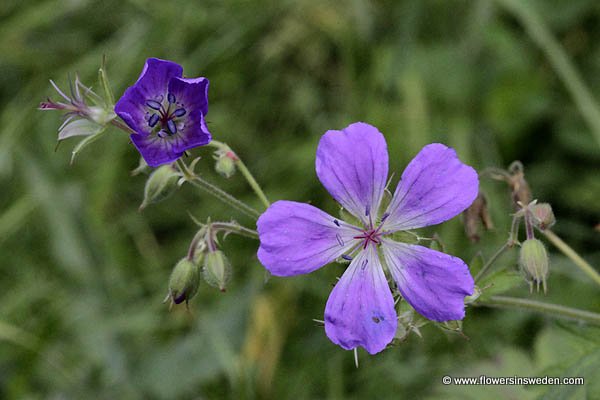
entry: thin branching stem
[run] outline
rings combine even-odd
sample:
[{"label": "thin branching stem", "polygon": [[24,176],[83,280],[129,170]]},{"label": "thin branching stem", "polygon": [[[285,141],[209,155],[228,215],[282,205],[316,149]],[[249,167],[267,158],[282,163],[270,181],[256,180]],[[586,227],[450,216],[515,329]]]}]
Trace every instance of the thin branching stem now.
[{"label": "thin branching stem", "polygon": [[186,164],[181,159],[177,159],[177,164],[186,181],[202,190],[253,219],[257,219],[260,214],[259,212],[236,198],[228,193],[198,176],[188,168]]},{"label": "thin branching stem", "polygon": [[227,152],[231,152],[234,156],[233,160],[236,166],[241,173],[247,181],[257,196],[264,206],[266,208],[270,207],[270,203],[262,189],[254,177],[239,156],[225,143],[213,140],[208,145],[223,151]]},{"label": "thin branching stem", "polygon": [[477,303],[479,305],[494,307],[513,308],[523,309],[537,312],[549,315],[553,317],[578,320],[587,322],[596,325],[600,325],[600,314],[593,312],[564,306],[556,304],[541,302],[533,300],[517,298],[505,296],[492,296],[488,299]]},{"label": "thin branching stem", "polygon": [[477,274],[475,278],[475,283],[479,282],[488,272],[498,258],[510,247],[508,242],[507,242],[503,244],[485,264],[482,268]]},{"label": "thin branching stem", "polygon": [[550,230],[543,230],[542,233],[547,239],[567,257],[572,260],[577,267],[597,284],[600,285],[600,274],[587,262],[574,250],[568,245],[559,237],[555,233]]}]

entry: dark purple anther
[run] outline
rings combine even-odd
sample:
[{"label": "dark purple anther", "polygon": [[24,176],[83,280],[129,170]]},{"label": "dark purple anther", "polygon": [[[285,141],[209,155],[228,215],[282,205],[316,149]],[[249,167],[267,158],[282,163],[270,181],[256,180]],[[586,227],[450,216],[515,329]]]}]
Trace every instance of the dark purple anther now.
[{"label": "dark purple anther", "polygon": [[147,100],[146,103],[147,106],[155,110],[160,110],[162,106],[160,103],[154,100]]},{"label": "dark purple anther", "polygon": [[168,97],[168,102],[172,104],[176,102],[176,98],[173,94],[169,93],[167,99]]},{"label": "dark purple anther", "polygon": [[383,214],[381,218],[381,222],[383,222],[387,219],[390,214],[386,212],[386,213]]},{"label": "dark purple anther", "polygon": [[345,260],[350,261],[352,261],[352,257],[349,256],[344,254],[345,255],[340,256]]},{"label": "dark purple anther", "polygon": [[335,225],[338,225],[336,226],[340,227],[340,224],[338,220],[336,219],[333,220],[333,221]]},{"label": "dark purple anther", "polygon": [[340,235],[338,234],[336,234],[336,238],[338,242],[338,243],[340,246],[344,246],[344,243]]},{"label": "dark purple anther", "polygon": [[174,121],[170,119],[170,120],[167,121],[167,125],[168,129],[171,134],[175,134],[177,133],[177,129],[176,125]]},{"label": "dark purple anther", "polygon": [[183,108],[178,108],[173,112],[173,116],[178,117],[184,116],[186,114],[186,110]]},{"label": "dark purple anther", "polygon": [[159,116],[157,114],[153,114],[149,119],[148,121],[148,125],[151,127],[154,127],[157,123],[159,120]]},{"label": "dark purple anther", "polygon": [[370,216],[370,205],[367,205],[365,211],[365,216]]},{"label": "dark purple anther", "polygon": [[362,264],[361,269],[363,270],[365,269],[367,265],[369,260],[367,259],[365,259]]}]

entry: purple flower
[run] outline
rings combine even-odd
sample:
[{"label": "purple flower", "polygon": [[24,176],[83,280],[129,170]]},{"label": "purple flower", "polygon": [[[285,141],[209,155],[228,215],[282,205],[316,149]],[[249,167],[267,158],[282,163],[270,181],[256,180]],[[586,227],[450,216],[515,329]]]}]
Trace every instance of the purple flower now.
[{"label": "purple flower", "polygon": [[390,203],[383,212],[379,213],[388,174],[388,153],[384,137],[375,127],[361,122],[352,124],[342,131],[328,131],[321,138],[316,155],[316,172],[323,185],[340,204],[360,221],[359,226],[342,221],[308,204],[289,201],[277,201],[269,207],[257,222],[260,244],[258,259],[275,276],[291,276],[311,272],[341,257],[352,261],[333,289],[325,308],[325,332],[333,342],[348,350],[362,345],[371,355],[382,351],[394,337],[398,324],[393,298],[384,271],[385,265],[403,297],[414,309],[427,318],[436,321],[458,320],[464,317],[464,297],[473,294],[474,283],[467,266],[461,259],[417,245],[401,243],[392,240],[392,233],[437,224],[456,216],[472,203],[478,192],[478,177],[476,172],[458,159],[454,150],[441,144],[426,145],[406,168]]},{"label": "purple flower", "polygon": [[172,162],[179,158],[186,150],[208,144],[211,138],[204,118],[208,111],[208,94],[209,80],[203,77],[187,79],[182,77],[183,68],[174,62],[150,58],[146,61],[143,71],[135,84],[127,89],[115,106],[115,111],[135,133],[131,134],[131,140],[148,164],[153,167]]}]

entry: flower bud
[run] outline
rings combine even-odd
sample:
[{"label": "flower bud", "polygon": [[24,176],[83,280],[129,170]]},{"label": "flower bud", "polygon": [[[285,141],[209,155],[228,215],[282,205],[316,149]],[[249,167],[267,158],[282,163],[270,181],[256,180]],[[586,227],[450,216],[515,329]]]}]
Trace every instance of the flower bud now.
[{"label": "flower bud", "polygon": [[216,162],[215,167],[216,172],[226,178],[229,178],[235,173],[236,169],[235,161],[239,160],[237,157],[232,151],[219,151],[215,153]]},{"label": "flower bud", "polygon": [[231,266],[228,260],[222,251],[218,250],[213,251],[209,251],[206,256],[203,271],[203,276],[206,282],[213,287],[218,287],[223,293],[226,289],[226,285],[231,277]]},{"label": "flower bud", "polygon": [[146,181],[144,192],[144,200],[138,209],[142,210],[149,205],[163,200],[172,194],[177,188],[177,183],[179,176],[178,172],[170,165],[163,165],[154,170]]},{"label": "flower bud", "polygon": [[199,267],[186,257],[179,261],[174,268],[171,274],[169,282],[169,296],[174,304],[179,304],[184,301],[187,303],[190,299],[194,297],[198,290],[200,277]]},{"label": "flower bud", "polygon": [[548,270],[549,260],[544,245],[538,239],[527,239],[522,243],[519,258],[519,262],[521,269],[525,275],[526,279],[530,284],[530,290],[534,289],[532,284],[536,283],[538,292],[539,291],[540,281],[543,286],[544,294],[546,291],[546,279],[548,275]]},{"label": "flower bud", "polygon": [[537,228],[543,231],[551,227],[555,223],[555,219],[553,211],[551,206],[547,203],[542,203],[538,204],[534,204],[531,208],[533,223]]},{"label": "flower bud", "polygon": [[89,106],[88,109],[88,117],[95,122],[101,125],[106,125],[116,118],[116,114],[112,110],[101,107],[95,106]]}]

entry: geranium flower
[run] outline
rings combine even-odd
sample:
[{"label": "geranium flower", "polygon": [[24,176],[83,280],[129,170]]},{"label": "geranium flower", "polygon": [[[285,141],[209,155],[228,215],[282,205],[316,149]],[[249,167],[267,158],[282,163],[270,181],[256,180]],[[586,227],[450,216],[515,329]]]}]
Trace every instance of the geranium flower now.
[{"label": "geranium flower", "polygon": [[204,118],[208,111],[208,94],[209,80],[203,77],[195,78],[182,78],[182,66],[173,62],[152,58],[146,61],[143,71],[135,84],[127,89],[115,106],[115,111],[135,133],[131,134],[131,140],[141,154],[148,165],[154,167],[175,161],[188,149],[208,144],[211,138]]},{"label": "geranium flower", "polygon": [[461,259],[421,246],[396,242],[392,238],[393,233],[437,224],[456,216],[472,203],[478,192],[478,177],[476,172],[458,159],[454,150],[442,144],[426,145],[406,168],[390,203],[384,211],[379,213],[388,174],[388,153],[384,137],[376,128],[365,123],[355,123],[340,131],[327,131],[321,139],[316,153],[316,173],[321,182],[333,197],[360,222],[357,226],[334,217],[309,204],[287,201],[276,201],[262,214],[257,223],[260,240],[258,259],[275,276],[288,276],[309,273],[341,257],[352,261],[335,286],[326,304],[324,321],[326,334],[333,342],[348,350],[362,345],[371,355],[382,351],[394,338],[397,322],[394,300],[385,275],[384,266],[395,282],[403,298],[417,311],[428,319],[436,321],[460,320],[464,317],[464,297],[473,294],[474,282],[467,266]]}]

